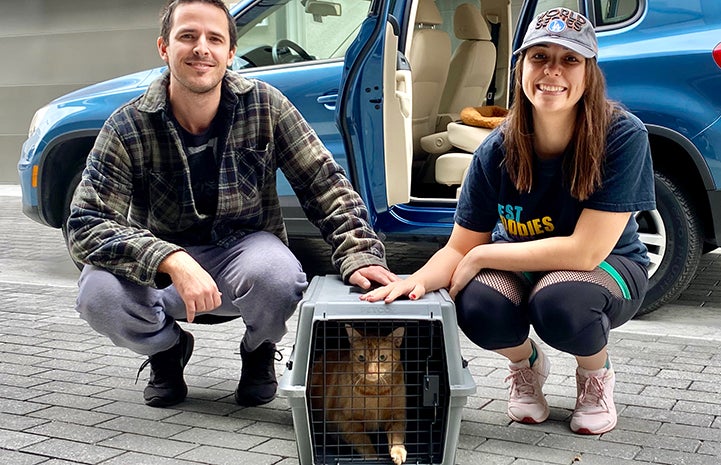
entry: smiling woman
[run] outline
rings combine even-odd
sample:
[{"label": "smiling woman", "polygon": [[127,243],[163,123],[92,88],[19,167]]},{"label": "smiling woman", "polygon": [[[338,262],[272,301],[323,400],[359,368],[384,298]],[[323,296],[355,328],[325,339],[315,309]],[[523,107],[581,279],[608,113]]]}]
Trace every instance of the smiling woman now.
[{"label": "smiling woman", "polygon": [[363,294],[361,300],[391,302],[404,295],[414,301],[437,289],[447,288],[455,301],[459,327],[473,342],[508,359],[511,383],[507,412],[512,420],[523,423],[542,423],[551,412],[541,389],[550,373],[550,361],[529,337],[531,326],[545,343],[576,358],[577,401],[569,427],[578,434],[600,434],[612,430],[618,421],[613,400],[615,377],[607,351],[609,331],[630,320],[641,306],[648,284],[648,251],[637,235],[638,226],[632,212],[655,208],[654,181],[647,131],[638,119],[605,97],[605,83],[596,59],[598,48],[595,31],[587,18],[563,7],[540,13],[529,26],[517,54],[515,94],[507,119],[483,141],[474,154],[463,185],[454,218],[455,224],[447,244],[409,278]]},{"label": "smiling woman", "polygon": [[[538,44],[527,49],[522,71],[523,78],[523,90],[533,107],[535,116],[540,112],[552,114],[558,118],[568,118],[567,123],[571,123],[575,116],[576,105],[585,92],[585,65],[586,59],[581,54],[560,45],[550,44]],[[561,148],[567,145],[573,125],[562,123],[559,127],[569,130],[565,136],[558,134],[559,138],[566,138],[566,140],[560,140]],[[541,156],[544,152],[554,153],[554,147],[539,147],[535,148]],[[547,130],[541,133],[548,134]]]}]

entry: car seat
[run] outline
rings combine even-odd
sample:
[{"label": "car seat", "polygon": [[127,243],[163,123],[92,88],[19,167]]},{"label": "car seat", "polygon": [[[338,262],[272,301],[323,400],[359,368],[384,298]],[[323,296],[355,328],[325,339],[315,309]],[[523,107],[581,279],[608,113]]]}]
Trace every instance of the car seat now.
[{"label": "car seat", "polygon": [[443,21],[434,0],[421,0],[418,5],[415,21],[415,29],[412,37],[411,48],[408,56],[412,77],[412,120],[413,148],[414,156],[423,154],[420,144],[421,137],[435,132],[441,96],[447,79],[451,53],[450,38],[446,32],[437,28]]},{"label": "car seat", "polygon": [[[484,101],[491,82],[496,65],[496,48],[491,39],[491,34],[489,28],[478,7],[465,3],[458,6],[454,13],[454,33],[457,38],[462,40],[451,58],[448,76],[440,102],[439,114],[458,115],[464,107],[482,105]],[[458,118],[452,117],[452,121]]]}]

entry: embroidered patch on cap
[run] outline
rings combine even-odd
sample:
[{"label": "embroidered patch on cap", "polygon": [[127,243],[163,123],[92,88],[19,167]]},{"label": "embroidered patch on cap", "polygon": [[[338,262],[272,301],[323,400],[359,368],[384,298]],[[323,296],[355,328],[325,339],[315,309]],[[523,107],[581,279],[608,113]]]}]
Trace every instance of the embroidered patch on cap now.
[{"label": "embroidered patch on cap", "polygon": [[561,33],[565,28],[566,30],[566,22],[560,19],[554,19],[548,23],[547,29],[549,32],[556,33]]}]

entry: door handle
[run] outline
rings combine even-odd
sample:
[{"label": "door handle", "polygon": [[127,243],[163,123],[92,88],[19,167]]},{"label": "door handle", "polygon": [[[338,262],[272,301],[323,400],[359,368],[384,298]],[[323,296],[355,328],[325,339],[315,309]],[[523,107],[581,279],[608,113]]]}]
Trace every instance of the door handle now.
[{"label": "door handle", "polygon": [[328,95],[323,95],[317,98],[317,102],[324,105],[325,108],[329,110],[334,111],[336,107],[336,105],[338,94],[326,94]]}]

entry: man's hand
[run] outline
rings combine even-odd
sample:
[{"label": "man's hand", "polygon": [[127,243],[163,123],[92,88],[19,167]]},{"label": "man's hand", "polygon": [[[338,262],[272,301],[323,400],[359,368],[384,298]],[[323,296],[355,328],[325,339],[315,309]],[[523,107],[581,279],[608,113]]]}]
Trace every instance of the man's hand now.
[{"label": "man's hand", "polygon": [[186,251],[177,251],[167,256],[160,264],[158,271],[169,274],[175,287],[186,306],[187,321],[192,323],[197,313],[207,312],[221,306],[221,294],[213,278]]},{"label": "man's hand", "polygon": [[372,281],[384,286],[392,282],[399,281],[399,277],[382,266],[372,265],[357,270],[350,276],[349,283],[357,286],[365,290],[371,289]]}]

